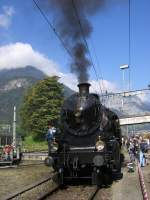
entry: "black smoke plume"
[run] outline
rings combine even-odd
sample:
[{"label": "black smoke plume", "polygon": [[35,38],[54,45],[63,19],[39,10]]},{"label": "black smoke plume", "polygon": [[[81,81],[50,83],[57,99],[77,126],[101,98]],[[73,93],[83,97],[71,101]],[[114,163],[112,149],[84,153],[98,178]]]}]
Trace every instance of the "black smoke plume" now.
[{"label": "black smoke plume", "polygon": [[59,34],[64,42],[67,48],[70,52],[72,56],[71,67],[71,71],[76,73],[77,74],[79,83],[88,81],[88,68],[89,68],[91,64],[89,59],[87,55],[88,51],[87,46],[84,39],[83,40],[83,36],[85,39],[89,37],[91,32],[92,32],[92,28],[90,22],[88,21],[88,17],[94,15],[103,4],[105,0],[48,0],[49,7],[54,15],[55,20],[55,24],[56,30]]}]

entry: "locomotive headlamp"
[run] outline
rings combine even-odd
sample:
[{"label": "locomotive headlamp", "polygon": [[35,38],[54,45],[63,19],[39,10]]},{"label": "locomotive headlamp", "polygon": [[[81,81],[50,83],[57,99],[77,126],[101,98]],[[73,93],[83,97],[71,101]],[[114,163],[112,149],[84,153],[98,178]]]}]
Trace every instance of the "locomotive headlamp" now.
[{"label": "locomotive headlamp", "polygon": [[99,135],[98,141],[96,143],[95,147],[97,151],[100,151],[104,149],[105,144],[104,143],[100,138],[100,137]]},{"label": "locomotive headlamp", "polygon": [[81,116],[81,111],[80,113],[79,111],[75,113],[75,117],[77,117],[77,118]]},{"label": "locomotive headlamp", "polygon": [[82,105],[79,109],[81,112],[83,109]]}]

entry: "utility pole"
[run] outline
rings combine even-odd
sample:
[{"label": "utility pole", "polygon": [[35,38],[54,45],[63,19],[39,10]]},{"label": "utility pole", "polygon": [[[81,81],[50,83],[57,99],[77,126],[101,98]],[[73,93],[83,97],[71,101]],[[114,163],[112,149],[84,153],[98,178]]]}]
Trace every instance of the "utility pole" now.
[{"label": "utility pole", "polygon": [[[126,91],[125,82],[125,70],[129,68],[129,65],[125,64],[123,65],[121,65],[120,68],[122,71],[122,83],[123,87],[122,85],[123,89],[123,93],[124,92]],[[124,102],[124,96],[122,99],[122,110],[123,112]]]},{"label": "utility pole", "polygon": [[126,89],[125,84],[125,70],[128,69],[129,69],[129,65],[125,64],[123,65],[121,65],[120,68],[122,71],[122,80],[123,84],[122,82],[123,86],[123,91],[124,93]]},{"label": "utility pole", "polygon": [[15,149],[16,147],[16,106],[14,106],[13,119],[13,145]]}]

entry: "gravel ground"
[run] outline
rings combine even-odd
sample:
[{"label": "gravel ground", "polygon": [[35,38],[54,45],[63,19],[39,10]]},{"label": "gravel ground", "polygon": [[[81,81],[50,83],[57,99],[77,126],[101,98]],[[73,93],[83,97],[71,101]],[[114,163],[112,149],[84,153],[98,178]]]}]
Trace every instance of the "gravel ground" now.
[{"label": "gravel ground", "polygon": [[112,200],[143,200],[140,186],[138,174],[137,168],[135,172],[131,173],[128,172],[126,167],[125,169],[124,167],[123,172],[123,179],[119,181],[114,183],[112,186],[113,193]]},{"label": "gravel ground", "polygon": [[39,165],[32,166],[26,167],[12,168],[4,169],[0,169],[0,200],[2,199],[2,197],[6,196],[19,190],[23,189],[24,187],[29,185],[33,183],[49,176],[50,174],[51,169],[43,164],[42,166],[41,164]]},{"label": "gravel ground", "polygon": [[21,196],[12,199],[15,200],[35,200],[40,198],[43,197],[44,194],[47,194],[56,187],[56,184],[52,181],[51,180],[33,189],[22,194],[21,195]]},{"label": "gravel ground", "polygon": [[[52,169],[42,164],[33,166],[5,169],[0,169],[0,200],[2,200],[4,196],[6,196],[11,193],[13,193],[24,188],[24,187],[49,176],[52,171]],[[108,200],[143,200],[142,196],[139,180],[137,169],[132,173],[127,172],[127,167],[122,168],[123,174],[123,178],[118,181],[114,181],[112,185],[108,188],[102,188],[97,195],[95,199]],[[94,188],[92,186],[72,186],[58,192],[57,196],[52,196],[46,199],[59,200],[87,200],[90,194]],[[54,183],[52,182],[47,184],[37,191],[32,191],[29,199],[26,195],[22,199],[26,200],[31,199],[36,199],[38,193],[39,194],[39,195],[51,188],[51,190],[54,186]],[[142,167],[148,194],[150,191],[150,164],[143,168]],[[126,153],[126,163],[130,159]]]},{"label": "gravel ground", "polygon": [[102,188],[98,193],[95,198],[94,200],[112,200],[112,188]]},{"label": "gravel ground", "polygon": [[65,189],[60,190],[56,193],[55,193],[51,196],[46,198],[48,199],[45,200],[86,200],[88,199],[90,194],[91,194],[93,190],[94,192],[94,187],[92,186],[70,186]]},{"label": "gravel ground", "polygon": [[[136,166],[135,172],[128,172],[127,166],[124,166],[122,169],[123,174],[123,178],[120,180],[113,183],[112,187],[112,191],[113,195],[112,196],[112,200],[143,200],[141,189],[140,185],[138,171]],[[124,151],[125,159],[125,163],[131,162],[130,161],[129,156],[126,149],[122,150]]]}]

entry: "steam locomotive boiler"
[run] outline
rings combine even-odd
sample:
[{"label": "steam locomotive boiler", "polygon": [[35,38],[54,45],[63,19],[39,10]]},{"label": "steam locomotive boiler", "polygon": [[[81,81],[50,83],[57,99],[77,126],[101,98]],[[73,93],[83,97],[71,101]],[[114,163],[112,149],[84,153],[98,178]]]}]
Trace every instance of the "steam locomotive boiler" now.
[{"label": "steam locomotive boiler", "polygon": [[61,129],[60,134],[56,135],[56,139],[58,146],[53,151],[49,152],[49,160],[51,164],[58,173],[58,180],[60,184],[64,184],[65,181],[69,179],[90,178],[93,184],[99,185],[101,181],[101,175],[105,173],[112,173],[110,172],[120,173],[121,167],[120,153],[121,143],[121,134],[120,130],[119,121],[117,115],[102,105],[97,94],[89,93],[90,83],[82,83],[78,85],[79,89],[79,92],[74,94],[67,99],[65,101],[62,107],[61,120]]}]

